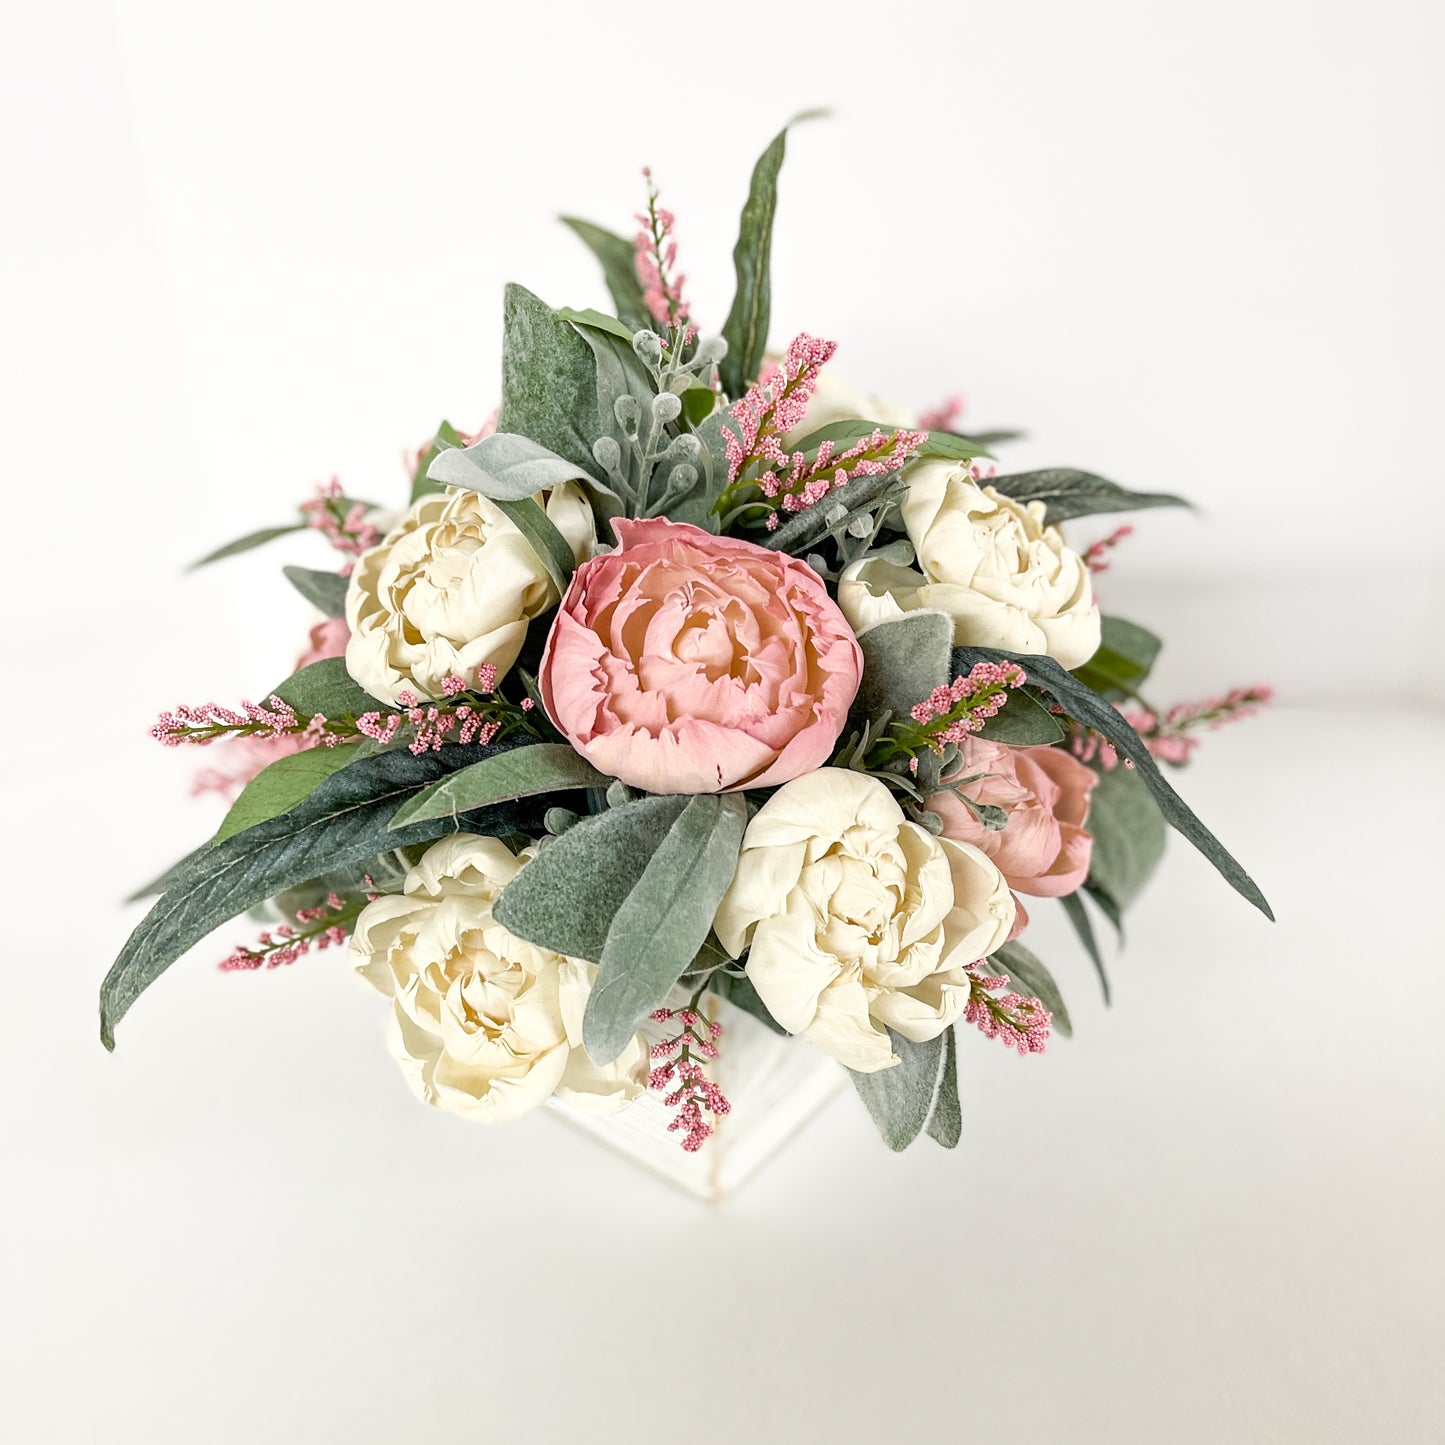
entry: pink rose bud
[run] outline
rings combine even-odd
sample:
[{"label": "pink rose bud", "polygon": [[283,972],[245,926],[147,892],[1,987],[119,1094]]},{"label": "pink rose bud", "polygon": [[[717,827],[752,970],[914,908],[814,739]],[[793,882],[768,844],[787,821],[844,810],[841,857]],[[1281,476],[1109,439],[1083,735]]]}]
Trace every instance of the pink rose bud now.
[{"label": "pink rose bud", "polygon": [[614,521],[619,547],[583,563],[574,575],[547,640],[539,682],[548,715],[575,747],[601,771],[653,793],[717,792],[782,784],[824,765],[835,747],[860,681],[863,660],[852,630],[818,575],[801,561],[743,540],[714,536],[696,527],[659,519]]}]

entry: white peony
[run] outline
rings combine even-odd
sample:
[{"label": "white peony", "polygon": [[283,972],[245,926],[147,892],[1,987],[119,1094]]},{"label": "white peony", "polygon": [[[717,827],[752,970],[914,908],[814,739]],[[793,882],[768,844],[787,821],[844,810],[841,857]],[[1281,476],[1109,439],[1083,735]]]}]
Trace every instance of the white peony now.
[{"label": "white peony", "polygon": [[581,1023],[595,967],[525,943],[492,919],[493,903],[532,854],[513,855],[500,840],[458,833],[430,847],[408,875],[402,894],[376,898],[359,915],[350,942],[351,959],[360,976],[395,1002],[389,1041],[408,1083],[425,1102],[478,1120],[512,1119],[555,1096],[586,1113],[609,1113],[623,1108],[644,1090],[649,1058],[645,1041],[636,1036],[618,1059],[603,1067],[592,1062],[581,1045]]},{"label": "white peony", "polygon": [[940,610],[954,619],[955,644],[993,647],[1016,653],[1048,654],[1068,669],[1080,666],[1092,656],[1100,642],[1100,616],[1083,558],[1065,546],[1059,528],[1045,525],[1043,503],[1022,504],[975,482],[967,465],[928,458],[910,465],[903,474],[909,488],[901,506],[905,527],[916,551],[918,570],[866,557],[846,568],[839,582],[839,603],[856,632],[916,609]]},{"label": "white peony", "polygon": [[827,1053],[857,1072],[876,1072],[897,1062],[885,1026],[916,1042],[936,1037],[962,1014],[971,990],[964,968],[1006,942],[1015,920],[1015,903],[1002,874],[977,847],[937,836],[910,821],[883,782],[851,770],[824,768],[783,785],[757,813],[747,828],[737,871],[714,922],[719,939],[734,955],[750,944],[746,973],[772,1015],[788,1032],[805,1034]]},{"label": "white peony", "polygon": [[[399,693],[409,690],[423,697],[440,696],[444,678],[457,674],[471,680],[480,665],[491,663],[503,674],[517,658],[530,620],[558,602],[558,590],[525,536],[493,502],[473,491],[454,488],[420,497],[381,542],[358,559],[348,588],[346,614],[351,633],[346,652],[347,671],[371,696],[395,705]],[[545,510],[580,561],[590,554],[596,538],[591,510],[579,486],[568,482],[553,488],[545,499]]]}]

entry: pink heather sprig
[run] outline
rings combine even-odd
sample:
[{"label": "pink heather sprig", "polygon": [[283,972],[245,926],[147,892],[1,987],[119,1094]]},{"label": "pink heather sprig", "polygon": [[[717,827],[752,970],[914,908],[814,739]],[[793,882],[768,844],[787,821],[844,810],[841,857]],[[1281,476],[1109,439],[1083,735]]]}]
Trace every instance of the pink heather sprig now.
[{"label": "pink heather sprig", "polygon": [[[318,487],[316,496],[300,505],[308,527],[321,531],[336,550],[354,559],[381,541],[381,532],[367,518],[369,508],[362,502],[346,503],[339,480],[333,478],[329,484]],[[353,564],[349,561],[343,572],[348,575]]]},{"label": "pink heather sprig", "polygon": [[681,327],[688,321],[689,307],[683,296],[684,274],[673,274],[677,256],[677,246],[673,234],[675,219],[674,214],[658,205],[659,193],[654,183],[650,169],[644,167],[643,174],[648,190],[647,211],[635,216],[640,228],[634,239],[634,258],[637,277],[643,288],[645,304],[654,320],[667,327]]},{"label": "pink heather sprig", "polygon": [[443,679],[441,700],[423,700],[408,690],[397,695],[398,711],[373,711],[331,719],[321,712],[303,720],[284,700],[273,694],[265,707],[244,701],[239,710],[212,703],[196,706],[185,705],[161,715],[148,734],[166,746],[208,745],[223,738],[295,738],[304,746],[335,746],[365,738],[387,746],[409,731],[408,750],[416,756],[439,750],[450,739],[461,745],[487,746],[505,729],[521,726],[534,733],[529,698],[517,706],[496,695],[497,668],[483,663],[471,684],[458,675]]},{"label": "pink heather sprig", "polygon": [[1111,567],[1110,553],[1121,542],[1133,534],[1134,528],[1127,524],[1120,527],[1114,532],[1090,545],[1083,555],[1083,560],[1087,568],[1094,573],[1102,573]]},{"label": "pink heather sprig", "polygon": [[880,738],[881,753],[868,755],[870,764],[881,766],[904,754],[915,759],[925,748],[941,754],[948,744],[961,743],[965,738],[982,730],[987,721],[998,714],[1007,701],[1008,693],[1027,684],[1027,674],[1016,662],[976,662],[968,674],[956,677],[952,683],[940,687],[910,710],[911,723],[898,721]]},{"label": "pink heather sprig", "polygon": [[298,910],[294,915],[294,924],[283,924],[260,934],[257,947],[238,946],[217,966],[225,972],[253,971],[289,965],[314,949],[321,950],[343,943],[350,933],[357,917],[368,900],[377,896],[370,892],[364,897],[346,899],[333,891],[322,905]]},{"label": "pink heather sprig", "polygon": [[1010,980],[1006,975],[985,973],[990,960],[982,958],[966,969],[970,987],[970,997],[962,1015],[962,1021],[975,1025],[986,1038],[998,1038],[1022,1055],[1044,1052],[1051,1033],[1051,1015],[1038,998],[1024,996],[1008,989]]},{"label": "pink heather sprig", "polygon": [[[1214,729],[1251,716],[1273,701],[1274,691],[1268,684],[1234,689],[1220,697],[1177,704],[1162,714],[1146,708],[1128,711],[1124,715],[1155,759],[1175,765],[1186,764],[1202,740],[1196,733]],[[1102,771],[1111,772],[1122,762],[1125,767],[1133,766],[1106,738],[1091,729],[1075,725],[1068,743],[1073,754],[1085,763],[1097,762]]]},{"label": "pink heather sprig", "polygon": [[794,453],[785,473],[770,470],[759,479],[758,484],[765,498],[778,506],[767,515],[766,526],[770,532],[779,526],[781,512],[794,513],[804,511],[856,477],[880,475],[897,470],[929,437],[926,431],[895,430],[891,433],[876,429],[851,447],[835,455],[833,442],[826,440],[821,443],[812,462],[801,452]]},{"label": "pink heather sprig", "polygon": [[[836,352],[836,343],[801,333],[792,340],[782,361],[732,405],[729,414],[737,428],[722,427],[728,469],[729,493],[753,467],[768,469],[790,465],[790,458],[781,446],[781,438],[803,421],[809,402],[817,386],[819,372]],[[725,510],[721,500],[717,510]]]},{"label": "pink heather sprig", "polygon": [[946,398],[938,406],[927,409],[918,416],[918,427],[925,431],[951,431],[955,429],[955,424],[961,419],[964,409],[964,399],[958,395],[953,395]]},{"label": "pink heather sprig", "polygon": [[688,1152],[697,1152],[716,1129],[716,1119],[731,1112],[731,1103],[705,1072],[705,1062],[718,1059],[717,1041],[724,1030],[720,1022],[705,1020],[698,1011],[699,992],[687,1007],[676,1010],[661,1007],[649,1016],[654,1023],[678,1023],[680,1032],[653,1045],[649,1055],[656,1063],[649,1076],[648,1088],[664,1094],[663,1104],[678,1111],[668,1126],[669,1132],[682,1133],[681,1147]]}]

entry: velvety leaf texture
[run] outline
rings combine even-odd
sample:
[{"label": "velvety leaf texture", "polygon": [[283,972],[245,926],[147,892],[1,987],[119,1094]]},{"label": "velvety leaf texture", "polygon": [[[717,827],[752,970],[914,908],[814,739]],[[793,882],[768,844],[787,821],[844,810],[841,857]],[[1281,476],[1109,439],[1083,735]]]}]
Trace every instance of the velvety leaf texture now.
[{"label": "velvety leaf texture", "polygon": [[927,1134],[936,1142],[946,1149],[954,1149],[961,1139],[962,1125],[962,1114],[958,1088],[956,1028],[950,1027],[943,1035],[944,1055],[937,1093],[927,1125]]},{"label": "velvety leaf texture", "polygon": [[499,431],[464,449],[445,449],[438,452],[428,469],[428,477],[443,484],[467,488],[496,501],[526,499],[539,491],[583,476],[573,463],[526,437]]},{"label": "velvety leaf texture", "polygon": [[923,1130],[933,1109],[943,1061],[944,1045],[941,1036],[918,1044],[889,1029],[889,1038],[900,1063],[874,1073],[849,1072],[852,1081],[889,1148],[897,1152],[906,1149]]},{"label": "velvety leaf texture", "polygon": [[390,819],[402,801],[475,756],[476,749],[446,748],[417,757],[402,749],[358,761],[329,778],[292,812],[272,819],[205,848],[179,864],[169,877],[167,890],[133,932],[101,987],[101,1037],[107,1048],[114,1048],[114,1028],[139,996],[172,963],[217,926],[290,887],[400,846],[429,840],[457,830],[499,834],[536,826],[533,810],[505,804],[467,815],[426,820],[398,833],[389,830]]}]

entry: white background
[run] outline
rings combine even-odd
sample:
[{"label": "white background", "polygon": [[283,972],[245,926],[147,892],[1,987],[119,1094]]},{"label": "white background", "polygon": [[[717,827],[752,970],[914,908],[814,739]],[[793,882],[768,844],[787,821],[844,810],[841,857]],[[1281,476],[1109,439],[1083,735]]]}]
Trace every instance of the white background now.
[{"label": "white background", "polygon": [[[17,1442],[500,1439],[975,1439],[1004,1442],[1434,1441],[1443,1418],[1441,948],[1432,910],[1441,866],[1441,396],[1445,386],[1440,9],[1425,2],[936,6],[319,5],[12,5],[4,19],[0,353],[5,501],[6,996],[1,1037],[0,1429]],[[836,112],[791,140],[775,246],[775,342],[802,328],[840,340],[839,372],[921,406],[963,390],[971,426],[1026,425],[1008,465],[1081,464],[1139,489],[1187,492],[1200,513],[1147,513],[1100,588],[1107,606],[1164,632],[1163,698],[1272,679],[1282,698],[1271,717],[1212,738],[1182,786],[1270,892],[1282,922],[1265,925],[1177,844],[1118,961],[1110,1012],[1048,910],[1036,927],[1074,1008],[1078,1037],[1026,1063],[978,1040],[965,1056],[962,1148],[889,1158],[846,1098],[723,1212],[681,1199],[548,1122],[483,1133],[413,1106],[381,1049],[379,1012],[326,955],[279,974],[223,978],[207,965],[241,938],[224,934],[168,975],[126,1021],[113,1059],[94,1041],[94,987],[139,913],[116,900],[205,835],[216,810],[186,798],[187,762],[143,737],[162,705],[259,693],[287,671],[308,619],[274,567],[324,559],[313,537],[183,580],[179,564],[233,535],[279,520],[333,471],[359,496],[399,496],[402,454],[445,417],[473,427],[496,399],[501,283],[519,278],[559,305],[606,302],[591,259],[553,217],[564,210],[625,230],[649,162],[675,211],[697,316],[719,322],[731,297],[730,250],[750,163],[783,119],[819,103]]]}]

